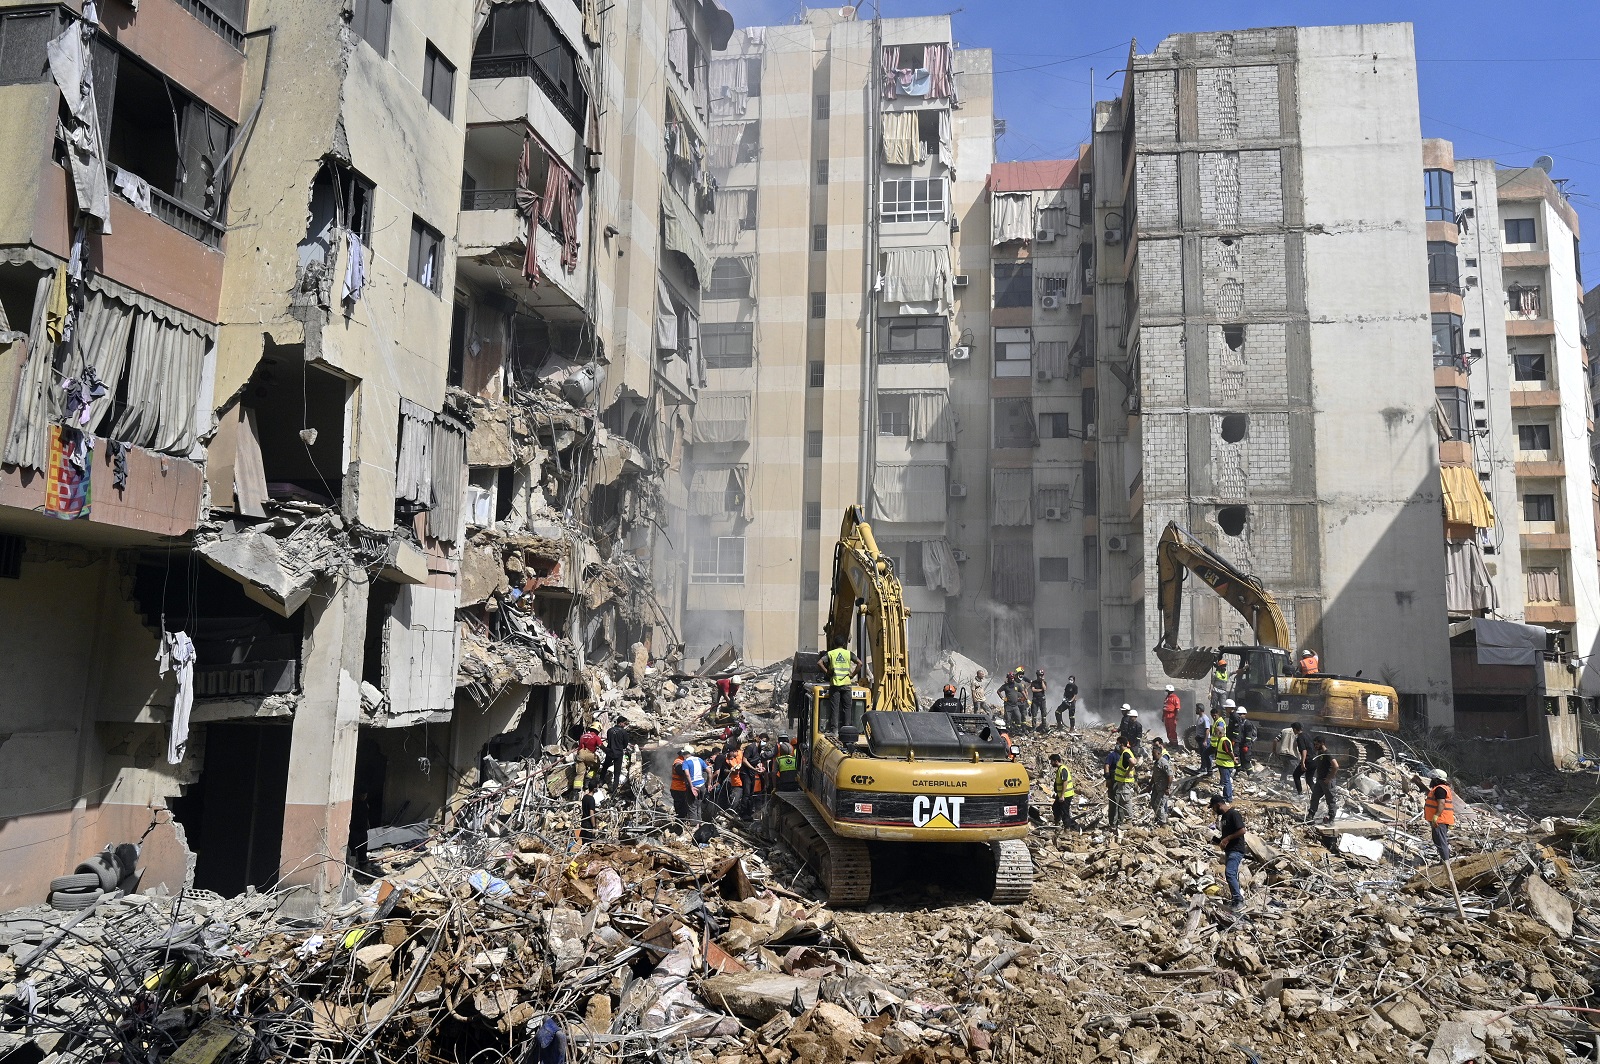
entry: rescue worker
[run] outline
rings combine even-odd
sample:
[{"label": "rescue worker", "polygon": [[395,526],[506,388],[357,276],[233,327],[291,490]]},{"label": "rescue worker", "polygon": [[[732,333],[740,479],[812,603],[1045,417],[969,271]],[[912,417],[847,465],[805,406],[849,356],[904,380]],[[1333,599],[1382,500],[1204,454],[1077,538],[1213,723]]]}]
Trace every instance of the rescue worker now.
[{"label": "rescue worker", "polygon": [[1301,676],[1310,676],[1320,672],[1320,661],[1318,655],[1308,648],[1301,651],[1299,662],[1299,671]]},{"label": "rescue worker", "polygon": [[742,748],[736,745],[725,754],[726,769],[721,794],[721,803],[724,808],[734,808],[737,802],[742,800],[746,770]]},{"label": "rescue worker", "polygon": [[1247,773],[1252,770],[1251,751],[1259,736],[1258,725],[1248,717],[1246,708],[1238,707],[1235,712],[1235,737],[1240,770]]},{"label": "rescue worker", "polygon": [[767,734],[763,733],[758,737],[753,734],[742,750],[744,769],[741,779],[743,784],[739,799],[738,814],[745,819],[751,819],[754,799],[761,791],[767,769],[766,764],[770,751]]},{"label": "rescue worker", "polygon": [[1063,825],[1069,828],[1076,828],[1073,810],[1073,805],[1076,795],[1075,783],[1071,769],[1059,753],[1053,753],[1048,757],[1052,768],[1052,808],[1054,823],[1059,826]]},{"label": "rescue worker", "polygon": [[1046,706],[1047,688],[1045,674],[1045,670],[1041,668],[1036,671],[1035,677],[1030,686],[1031,702],[1029,717],[1029,725],[1039,731],[1045,730],[1047,715]]},{"label": "rescue worker", "polygon": [[943,686],[942,697],[934,701],[929,708],[929,712],[946,713],[962,713],[966,710],[956,696],[956,687],[952,684],[947,684]]},{"label": "rescue worker", "polygon": [[1244,899],[1240,885],[1239,869],[1248,848],[1245,838],[1246,828],[1242,813],[1235,809],[1230,801],[1220,796],[1213,796],[1210,800],[1210,808],[1220,817],[1215,840],[1224,853],[1226,862],[1225,877],[1230,889],[1232,909],[1237,910],[1243,907]]},{"label": "rescue worker", "polygon": [[691,794],[689,778],[685,765],[686,760],[692,753],[692,748],[684,747],[674,761],[671,770],[669,783],[674,807],[674,814],[681,820],[689,818]]},{"label": "rescue worker", "polygon": [[978,668],[970,685],[972,704],[972,712],[983,712],[988,703],[987,694],[987,674],[984,669]]},{"label": "rescue worker", "polygon": [[1154,737],[1152,741],[1151,805],[1155,824],[1164,826],[1168,820],[1168,803],[1173,777],[1173,765],[1165,744],[1160,737]]},{"label": "rescue worker", "polygon": [[704,820],[703,805],[708,783],[708,769],[704,760],[696,755],[692,747],[686,746],[682,748],[682,756],[674,767],[676,784],[676,774],[681,773],[685,786],[685,812],[679,815],[692,822],[700,822]]},{"label": "rescue worker", "polygon": [[789,736],[780,736],[772,764],[775,777],[775,790],[779,792],[790,792],[798,790],[798,760],[789,742]]},{"label": "rescue worker", "polygon": [[611,788],[613,795],[618,791],[627,753],[631,740],[629,731],[619,719],[610,726],[605,735],[605,755],[601,770],[603,776],[609,771],[611,778]]},{"label": "rescue worker", "polygon": [[1012,685],[1009,702],[1008,717],[1014,721],[1015,730],[1020,731],[1027,726],[1030,703],[1030,697],[1027,683],[1025,677],[1017,675]]},{"label": "rescue worker", "polygon": [[1069,731],[1075,731],[1075,722],[1076,706],[1079,690],[1073,675],[1069,675],[1063,689],[1062,700],[1056,710],[1056,718],[1058,730],[1062,727],[1062,717],[1065,710]]},{"label": "rescue worker", "polygon": [[1294,763],[1292,771],[1292,777],[1297,795],[1303,793],[1303,783],[1308,777],[1312,752],[1311,738],[1305,733],[1304,725],[1297,721],[1290,727],[1294,737]]},{"label": "rescue worker", "polygon": [[1132,807],[1137,771],[1137,754],[1132,747],[1131,740],[1126,736],[1119,737],[1116,758],[1111,766],[1108,815],[1108,828],[1114,831],[1120,830],[1120,825],[1125,821],[1132,822]]},{"label": "rescue worker", "polygon": [[580,844],[594,841],[597,836],[597,817],[599,802],[596,791],[600,780],[596,778],[588,781],[585,786],[580,805],[580,828],[578,834]]},{"label": "rescue worker", "polygon": [[819,655],[818,664],[828,684],[832,730],[837,730],[838,726],[849,719],[849,715],[853,684],[860,673],[861,665],[860,659],[847,647],[834,647]]},{"label": "rescue worker", "polygon": [[1181,708],[1181,697],[1176,693],[1174,685],[1168,684],[1166,688],[1166,697],[1163,705],[1162,716],[1166,734],[1166,743],[1171,746],[1176,746],[1178,742],[1177,727],[1178,718]]},{"label": "rescue worker", "polygon": [[1216,747],[1220,738],[1229,732],[1229,723],[1232,713],[1237,707],[1233,699],[1225,699],[1220,710],[1214,713],[1211,723],[1210,739],[1214,761]]},{"label": "rescue worker", "polygon": [[1136,753],[1143,736],[1143,726],[1136,712],[1130,704],[1124,703],[1121,708],[1122,714],[1118,730],[1118,739],[1127,738]]},{"label": "rescue worker", "polygon": [[1219,659],[1214,666],[1211,678],[1211,708],[1214,713],[1222,708],[1228,692],[1227,664],[1225,659]]},{"label": "rescue worker", "polygon": [[1212,748],[1212,719],[1209,708],[1202,704],[1196,707],[1196,722],[1192,729],[1193,743],[1200,759],[1200,774],[1208,777],[1213,773]]},{"label": "rescue worker", "polygon": [[587,725],[579,740],[575,758],[575,772],[574,785],[582,789],[591,780],[599,775],[600,756],[598,752],[603,741],[596,727],[592,723]]},{"label": "rescue worker", "polygon": [[1233,777],[1238,764],[1234,740],[1224,729],[1215,737],[1214,754],[1215,763],[1221,779],[1223,799],[1231,803],[1234,795]]},{"label": "rescue worker", "polygon": [[1016,725],[1013,695],[1015,685],[1014,674],[1007,672],[997,691],[997,696],[1000,701],[1002,714],[1006,721],[1008,726]]},{"label": "rescue worker", "polygon": [[1424,820],[1431,825],[1432,839],[1441,862],[1446,864],[1451,858],[1451,848],[1448,831],[1455,821],[1453,796],[1445,769],[1432,769],[1428,780],[1425,784],[1420,776],[1414,775],[1411,780],[1425,792]]},{"label": "rescue worker", "polygon": [[1019,760],[1020,752],[1018,747],[1014,745],[1008,730],[1006,720],[1002,717],[996,717],[993,721],[993,726],[997,731],[1007,753],[1007,759],[1011,761]]},{"label": "rescue worker", "polygon": [[730,716],[738,711],[737,697],[742,684],[742,677],[736,674],[716,680],[713,686],[711,705],[708,715],[713,718],[717,717],[720,704]]},{"label": "rescue worker", "polygon": [[1336,758],[1328,751],[1325,739],[1319,735],[1313,742],[1313,755],[1310,762],[1312,778],[1310,804],[1305,821],[1308,825],[1314,821],[1319,802],[1326,801],[1327,815],[1325,822],[1331,824],[1336,816],[1336,792],[1339,764]]}]

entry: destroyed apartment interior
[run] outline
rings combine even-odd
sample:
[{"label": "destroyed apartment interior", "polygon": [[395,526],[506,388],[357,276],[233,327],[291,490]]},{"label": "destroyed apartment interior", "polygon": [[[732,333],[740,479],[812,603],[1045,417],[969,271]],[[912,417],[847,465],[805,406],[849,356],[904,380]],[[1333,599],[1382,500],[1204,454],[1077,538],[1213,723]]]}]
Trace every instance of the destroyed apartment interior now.
[{"label": "destroyed apartment interior", "polygon": [[[270,1060],[725,1064],[1295,1061],[1600,1062],[1600,445],[1594,435],[1600,288],[1583,289],[1581,159],[1532,151],[1433,117],[1435,13],[1409,23],[1235,29],[1209,11],[1087,55],[1073,14],[1045,0],[989,1],[806,8],[758,0],[0,0],[0,514],[0,1064],[260,1064]],[[1558,113],[1537,131],[1555,153],[1590,127]]]}]

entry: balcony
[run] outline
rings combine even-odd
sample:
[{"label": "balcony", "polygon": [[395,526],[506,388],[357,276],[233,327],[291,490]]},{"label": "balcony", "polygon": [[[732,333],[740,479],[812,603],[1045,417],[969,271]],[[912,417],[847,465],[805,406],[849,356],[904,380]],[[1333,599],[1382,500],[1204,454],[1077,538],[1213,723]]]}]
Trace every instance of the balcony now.
[{"label": "balcony", "polygon": [[[486,206],[495,203],[515,202],[515,190],[479,190],[463,196],[463,210],[458,223],[459,273],[497,292],[507,271],[520,274],[529,232],[529,220],[513,207]],[[586,298],[585,272],[581,247],[579,268],[569,275],[561,265],[562,240],[542,226],[535,226],[535,256],[539,272],[537,285],[514,285],[509,292],[521,303],[552,320],[578,320],[583,317]],[[474,205],[467,206],[469,194]]]},{"label": "balcony", "polygon": [[114,488],[111,450],[104,439],[95,438],[91,471],[92,496],[87,517],[67,522],[45,514],[47,477],[12,465],[0,470],[0,527],[10,533],[107,546],[129,546],[155,543],[192,532],[197,526],[206,479],[202,467],[191,461],[132,446],[126,456],[128,479],[120,491]]},{"label": "balcony", "polygon": [[557,2],[534,3],[525,0],[494,4],[476,42],[470,72],[473,83],[468,108],[468,124],[524,119],[570,164],[570,146],[582,140],[590,105],[587,88],[588,58],[582,44],[581,15],[575,6]]},{"label": "balcony", "polygon": [[1518,460],[1514,463],[1515,475],[1519,478],[1565,478],[1564,462],[1557,460],[1529,461]]},{"label": "balcony", "polygon": [[585,123],[579,102],[571,99],[546,71],[529,55],[474,58],[471,67],[472,80],[529,79],[538,87],[543,97],[561,118],[576,131],[582,129]]}]

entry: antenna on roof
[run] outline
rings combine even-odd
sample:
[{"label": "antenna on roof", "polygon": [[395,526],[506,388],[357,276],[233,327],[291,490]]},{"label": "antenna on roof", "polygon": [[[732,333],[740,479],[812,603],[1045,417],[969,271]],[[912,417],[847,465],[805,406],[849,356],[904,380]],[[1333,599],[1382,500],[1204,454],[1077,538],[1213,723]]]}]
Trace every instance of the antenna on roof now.
[{"label": "antenna on roof", "polygon": [[1547,175],[1551,173],[1555,161],[1551,155],[1542,155],[1534,160],[1533,165],[1543,170]]}]

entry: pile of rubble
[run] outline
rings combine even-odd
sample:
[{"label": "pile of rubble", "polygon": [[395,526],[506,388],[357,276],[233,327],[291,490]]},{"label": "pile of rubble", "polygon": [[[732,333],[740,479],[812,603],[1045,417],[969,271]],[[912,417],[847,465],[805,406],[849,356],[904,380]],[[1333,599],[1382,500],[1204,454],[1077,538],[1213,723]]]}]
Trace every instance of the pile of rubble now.
[{"label": "pile of rubble", "polygon": [[[81,914],[28,909],[0,920],[0,1054],[28,1047],[29,1059],[213,1062],[239,1058],[422,1059],[464,1062],[487,1055],[537,1061],[667,1060],[714,1064],[844,1061],[1313,1061],[1552,1061],[1595,1058],[1595,1029],[1587,1022],[1600,946],[1600,876],[1566,849],[1572,825],[1532,819],[1493,792],[1466,787],[1453,867],[1462,907],[1427,851],[1407,768],[1389,763],[1361,766],[1346,791],[1345,816],[1329,830],[1303,824],[1304,809],[1270,766],[1240,779],[1238,799],[1252,829],[1243,913],[1228,912],[1203,779],[1182,778],[1171,825],[1136,824],[1115,835],[1098,827],[1099,761],[1112,736],[1100,730],[1018,737],[1031,763],[1059,751],[1075,766],[1081,797],[1078,831],[1038,823],[1030,839],[1038,871],[1028,903],[996,908],[937,878],[937,867],[908,860],[867,910],[836,913],[815,900],[818,884],[790,852],[763,842],[757,825],[727,817],[690,835],[674,818],[650,748],[629,761],[620,790],[601,803],[593,841],[582,841],[570,753],[553,748],[533,760],[489,765],[489,778],[462,788],[434,824],[378,833],[369,859],[376,874],[329,914],[309,913],[295,894],[116,896]],[[644,712],[652,734],[711,745],[709,680],[665,675],[644,661],[602,672],[596,699],[603,721]],[[743,674],[747,713],[771,712],[783,702],[779,669]]]}]

